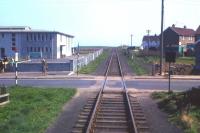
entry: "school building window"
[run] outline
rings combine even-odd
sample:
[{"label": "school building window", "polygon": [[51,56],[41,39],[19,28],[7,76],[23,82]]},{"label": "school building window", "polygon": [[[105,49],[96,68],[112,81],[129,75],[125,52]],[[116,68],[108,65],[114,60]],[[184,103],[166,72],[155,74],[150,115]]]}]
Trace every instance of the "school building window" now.
[{"label": "school building window", "polygon": [[26,35],[27,41],[29,41],[29,39],[28,34]]},{"label": "school building window", "polygon": [[38,32],[38,40],[40,40],[40,34]]},{"label": "school building window", "polygon": [[2,33],[2,38],[4,38],[4,33]]},{"label": "school building window", "polygon": [[42,41],[44,41],[44,34],[42,34]]},{"label": "school building window", "polygon": [[36,34],[34,34],[34,41],[36,41]]},{"label": "school building window", "polygon": [[31,42],[33,39],[33,37],[31,33],[30,36]]},{"label": "school building window", "polygon": [[15,37],[15,33],[12,33],[12,37]]}]

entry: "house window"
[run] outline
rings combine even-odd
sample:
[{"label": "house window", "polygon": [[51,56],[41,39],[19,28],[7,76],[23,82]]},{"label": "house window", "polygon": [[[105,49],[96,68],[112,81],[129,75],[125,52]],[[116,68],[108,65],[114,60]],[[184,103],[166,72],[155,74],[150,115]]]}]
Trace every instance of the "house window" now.
[{"label": "house window", "polygon": [[2,38],[4,38],[4,33],[2,33]]},{"label": "house window", "polygon": [[48,52],[48,47],[46,47],[46,52]]},{"label": "house window", "polygon": [[40,47],[38,47],[38,52],[40,52]]},{"label": "house window", "polygon": [[15,46],[16,45],[14,41],[12,44],[12,46]]},{"label": "house window", "polygon": [[44,52],[44,48],[42,46],[41,48],[42,52]]},{"label": "house window", "polygon": [[36,52],[36,47],[34,47],[34,52]]},{"label": "house window", "polygon": [[27,50],[28,53],[29,51],[29,47],[28,46],[26,50]]},{"label": "house window", "polygon": [[30,48],[30,52],[33,52],[33,48],[31,46]]}]

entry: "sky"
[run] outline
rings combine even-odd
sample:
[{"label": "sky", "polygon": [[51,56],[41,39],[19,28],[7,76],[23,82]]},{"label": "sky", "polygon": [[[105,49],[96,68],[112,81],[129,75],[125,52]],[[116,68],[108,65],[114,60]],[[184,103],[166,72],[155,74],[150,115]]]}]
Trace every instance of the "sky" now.
[{"label": "sky", "polygon": [[[133,45],[137,46],[141,45],[143,36],[147,34],[147,30],[150,30],[150,35],[160,34],[161,20],[161,0],[0,0],[0,26],[29,26],[33,29],[39,29],[57,31],[76,36],[74,37],[74,47],[79,43],[80,46],[108,46],[131,45],[131,33],[133,36]],[[178,27],[182,27],[185,25],[189,28],[196,30],[200,23],[200,15],[199,11],[200,5],[200,0],[165,0],[164,5],[164,29],[174,24]]]}]

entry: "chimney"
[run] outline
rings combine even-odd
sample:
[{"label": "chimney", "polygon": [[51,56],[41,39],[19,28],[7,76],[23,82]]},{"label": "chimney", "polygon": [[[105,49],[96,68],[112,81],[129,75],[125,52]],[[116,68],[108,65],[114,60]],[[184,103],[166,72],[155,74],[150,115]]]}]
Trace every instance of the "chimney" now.
[{"label": "chimney", "polygon": [[175,24],[173,24],[172,27],[175,27]]},{"label": "chimney", "polygon": [[187,28],[185,24],[184,27],[185,30]]}]

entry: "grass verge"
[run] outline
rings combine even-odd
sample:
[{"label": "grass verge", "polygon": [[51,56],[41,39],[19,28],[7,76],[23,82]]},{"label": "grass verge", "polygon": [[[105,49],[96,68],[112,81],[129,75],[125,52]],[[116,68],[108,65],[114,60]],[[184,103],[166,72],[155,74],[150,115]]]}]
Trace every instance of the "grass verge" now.
[{"label": "grass verge", "polygon": [[187,99],[185,99],[183,93],[179,92],[175,93],[170,93],[170,94],[166,92],[155,92],[152,94],[152,98],[158,100],[158,106],[160,109],[168,114],[168,117],[170,121],[183,129],[185,133],[199,133],[200,131],[200,107],[192,105],[189,109],[189,110],[186,111],[187,108],[181,109],[180,111],[180,102],[176,102],[178,101],[185,100],[187,101]]},{"label": "grass verge", "polygon": [[104,50],[102,54],[93,61],[91,62],[86,66],[82,67],[79,71],[80,74],[89,74],[95,71],[97,68],[102,62],[103,61],[108,57],[108,51],[106,51]]},{"label": "grass verge", "polygon": [[176,63],[181,64],[195,64],[195,57],[179,57],[178,59],[177,57]]},{"label": "grass verge", "polygon": [[143,58],[140,58],[134,55],[132,60],[131,57],[128,57],[128,64],[133,70],[135,74],[140,75],[144,75],[150,73],[147,71],[148,70],[143,67],[144,63]]},{"label": "grass verge", "polygon": [[[176,63],[179,64],[189,64],[187,65],[191,64],[195,64],[195,57],[179,57],[177,58],[176,59]],[[141,57],[141,56],[137,58],[140,58],[142,62],[147,63],[157,62],[158,64],[160,61],[160,57],[158,56],[147,56]],[[164,57],[163,60],[165,61]]]},{"label": "grass verge", "polygon": [[41,133],[45,132],[46,128],[53,122],[60,112],[63,105],[75,94],[76,90],[74,89],[52,88],[41,88],[29,87],[15,86],[17,87],[13,87],[9,88],[10,98],[10,103],[4,106],[5,107],[0,107],[0,132],[3,133]]}]

